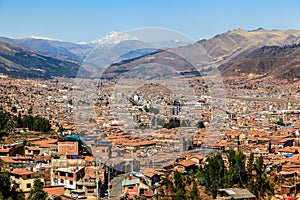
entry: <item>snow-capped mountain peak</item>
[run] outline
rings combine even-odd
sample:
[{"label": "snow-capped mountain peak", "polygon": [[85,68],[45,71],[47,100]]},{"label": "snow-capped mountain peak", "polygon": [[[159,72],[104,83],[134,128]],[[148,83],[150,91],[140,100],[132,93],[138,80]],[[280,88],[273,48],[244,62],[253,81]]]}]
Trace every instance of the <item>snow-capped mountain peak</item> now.
[{"label": "snow-capped mountain peak", "polygon": [[90,43],[95,44],[117,44],[123,41],[130,40],[138,40],[138,37],[129,35],[127,34],[117,32],[113,31],[107,35],[99,39],[91,41]]},{"label": "snow-capped mountain peak", "polygon": [[37,36],[31,36],[28,38],[35,39],[45,40],[56,41],[62,41],[60,40],[47,37]]}]

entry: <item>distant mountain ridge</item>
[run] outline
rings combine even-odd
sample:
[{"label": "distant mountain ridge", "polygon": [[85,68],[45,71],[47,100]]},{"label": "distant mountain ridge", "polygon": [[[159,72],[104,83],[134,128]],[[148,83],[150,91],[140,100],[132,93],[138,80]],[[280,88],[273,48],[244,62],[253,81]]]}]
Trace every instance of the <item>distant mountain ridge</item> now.
[{"label": "distant mountain ridge", "polygon": [[[18,70],[20,74],[23,69],[28,77],[31,69],[34,77],[37,75],[36,71],[42,72],[46,75],[71,76],[76,76],[72,70],[80,68],[84,75],[97,77],[98,76],[113,78],[115,76],[129,71],[138,65],[153,63],[157,63],[171,66],[182,74],[195,75],[200,74],[204,75],[213,68],[218,68],[220,72],[224,77],[237,76],[259,75],[270,76],[278,78],[288,78],[297,79],[298,75],[298,64],[300,36],[300,31],[296,30],[267,30],[260,28],[250,31],[239,29],[232,30],[217,35],[210,39],[204,39],[192,44],[186,44],[179,41],[162,41],[155,47],[151,44],[139,40],[135,36],[131,36],[114,32],[93,42],[81,44],[77,44],[38,37],[21,39],[13,39],[0,37],[0,41],[4,41],[10,43],[13,49],[18,47],[20,52],[12,55],[1,54],[2,67],[2,71],[9,74],[15,74]],[[193,63],[187,63],[183,61],[185,56],[191,56],[195,62]],[[166,44],[169,47],[162,50],[157,46]],[[184,52],[182,56],[175,52]],[[1,50],[5,49],[1,42]],[[72,72],[66,70],[69,67]],[[57,67],[62,67],[62,71]],[[30,58],[25,59],[26,56]]]},{"label": "distant mountain ridge", "polygon": [[65,61],[37,54],[34,52],[17,45],[8,42],[0,41],[0,72],[12,76],[26,78],[49,78],[53,76],[70,77],[76,77],[77,73],[81,66],[75,63],[76,62]]},{"label": "distant mountain ridge", "polygon": [[[48,57],[51,57],[60,60],[73,62],[81,66],[82,70],[79,75],[80,76],[88,74],[98,76],[99,73],[108,66],[113,63],[120,62],[124,60],[136,58],[153,52],[162,47],[177,47],[185,44],[185,43],[177,40],[159,41],[153,44],[141,41],[138,37],[124,33],[114,32],[114,31],[105,36],[90,42],[74,43],[66,42],[45,37],[36,36],[22,39],[14,39],[6,37],[0,37],[0,41],[8,42],[22,47],[37,54]],[[90,73],[86,73],[87,70]]]},{"label": "distant mountain ridge", "polygon": [[[300,43],[300,31],[294,30],[287,30],[283,31],[277,30],[267,30],[260,28],[252,31],[248,31],[241,29],[232,30],[225,33],[219,34],[209,40],[205,39],[181,48],[186,50],[192,54],[196,54],[198,50],[202,48],[206,51],[207,56],[203,58],[199,57],[197,61],[196,66],[199,72],[204,74],[212,68],[218,68],[223,77],[238,76],[249,73],[254,74],[259,73],[263,70],[260,68],[265,68],[264,71],[275,70],[275,68],[281,66],[287,62],[296,66],[296,57],[291,63],[291,56],[298,57],[298,43]],[[148,61],[153,55],[148,55],[134,59],[131,59],[130,62],[121,62],[117,69],[115,64],[110,66],[105,73],[109,73],[110,77],[116,72],[126,72],[135,67],[138,62],[140,64],[149,62]],[[298,71],[291,67],[277,69],[275,72],[279,74],[268,73],[277,78],[289,78],[288,74],[295,73],[293,76],[298,76]],[[158,52],[152,60],[153,63],[160,63],[164,56],[161,56],[166,52]],[[275,61],[268,61],[272,55],[276,57],[281,57],[283,60],[279,62]],[[257,63],[254,61],[254,56],[261,61]],[[188,69],[180,67],[176,69],[185,71]],[[176,63],[176,55],[174,55],[175,62],[169,63],[170,65]],[[280,76],[280,71],[284,71],[283,76]],[[104,74],[105,78],[108,74]],[[212,59],[207,59],[208,56]],[[279,64],[274,64],[276,62]],[[230,67],[232,65],[235,67]]]},{"label": "distant mountain ridge", "polygon": [[265,46],[257,49],[251,52],[243,58],[237,61],[233,62],[229,62],[221,66],[222,70],[222,74],[227,77],[238,76],[253,76],[272,77],[280,79],[286,79],[292,82],[300,80],[300,44],[292,44],[294,45],[276,46]]},{"label": "distant mountain ridge", "polygon": [[59,59],[77,62],[77,63],[81,63],[84,58],[84,55],[88,47],[81,45],[72,43],[46,39],[42,39],[43,37],[26,38],[22,39],[13,39],[5,37],[0,37],[0,40],[15,44],[23,47],[42,55]]}]

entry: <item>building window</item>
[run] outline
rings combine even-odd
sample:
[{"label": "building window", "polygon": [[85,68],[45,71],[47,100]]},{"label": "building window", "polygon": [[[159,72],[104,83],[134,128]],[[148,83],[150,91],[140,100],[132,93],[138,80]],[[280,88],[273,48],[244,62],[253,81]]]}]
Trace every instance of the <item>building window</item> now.
[{"label": "building window", "polygon": [[26,187],[29,188],[31,188],[31,184],[29,183],[27,183]]},{"label": "building window", "polygon": [[60,179],[60,183],[64,184],[62,183],[64,183],[64,179]]},{"label": "building window", "polygon": [[70,181],[70,185],[73,185],[73,181]]},{"label": "building window", "polygon": [[105,149],[102,149],[102,153],[105,153]]},{"label": "building window", "polygon": [[73,173],[68,173],[68,177],[73,177]]}]

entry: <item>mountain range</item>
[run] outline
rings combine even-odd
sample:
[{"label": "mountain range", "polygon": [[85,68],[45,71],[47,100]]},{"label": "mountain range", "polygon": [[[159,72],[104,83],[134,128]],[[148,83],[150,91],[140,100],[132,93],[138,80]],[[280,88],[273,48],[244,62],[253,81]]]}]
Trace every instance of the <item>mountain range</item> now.
[{"label": "mountain range", "polygon": [[[300,31],[296,30],[267,30],[260,28],[259,29],[248,31],[241,29],[236,29],[217,35],[210,39],[201,40],[193,44],[173,49],[167,49],[163,51],[158,51],[148,55],[116,64],[110,66],[103,75],[105,77],[114,77],[121,73],[128,72],[138,65],[147,64],[150,59],[152,63],[163,63],[166,65],[172,66],[181,72],[196,74],[195,69],[203,75],[204,75],[212,69],[217,69],[224,78],[238,77],[243,77],[247,79],[260,77],[262,78],[267,76],[282,79],[287,79],[290,81],[297,81],[300,76],[299,63],[299,53]],[[178,59],[189,60],[193,60],[192,66],[185,65]],[[188,56],[185,58],[179,58],[181,53]],[[166,52],[176,52],[171,55],[166,56]]]},{"label": "mountain range", "polygon": [[65,60],[60,60],[55,58],[42,55],[36,53],[28,49],[8,42],[0,41],[0,72],[12,76],[16,77],[31,78],[49,78],[53,76],[72,77],[76,76],[77,72],[81,67],[77,63]]},{"label": "mountain range", "polygon": [[190,76],[204,75],[213,68],[217,68],[224,78],[239,76],[247,78],[260,77],[272,77],[282,79],[288,79],[294,81],[298,81],[300,74],[299,65],[300,55],[300,31],[296,30],[267,30],[260,28],[259,29],[248,31],[241,29],[232,30],[215,36],[209,39],[204,39],[191,44],[175,41],[162,41],[154,43],[145,42],[138,39],[138,37],[113,32],[109,35],[94,41],[78,44],[36,37],[21,39],[15,39],[4,37],[0,37],[0,72],[13,76],[41,78],[47,78],[54,76],[76,77],[80,68],[80,76],[97,76],[101,75],[104,78],[113,78],[121,74],[131,70],[138,65],[153,63],[170,66],[182,74]]}]

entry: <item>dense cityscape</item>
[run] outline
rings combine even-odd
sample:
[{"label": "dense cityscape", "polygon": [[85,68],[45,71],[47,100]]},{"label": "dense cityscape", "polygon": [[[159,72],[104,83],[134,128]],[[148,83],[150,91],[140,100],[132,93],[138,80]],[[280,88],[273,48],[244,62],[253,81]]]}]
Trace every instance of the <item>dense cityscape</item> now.
[{"label": "dense cityscape", "polygon": [[[30,199],[35,180],[40,180],[44,192],[52,199],[92,198],[155,199],[203,199],[222,198],[226,194],[235,198],[249,199],[286,196],[295,194],[298,186],[299,152],[299,105],[296,101],[298,88],[287,86],[289,91],[288,98],[281,98],[285,91],[284,84],[254,85],[260,89],[250,89],[254,86],[247,87],[242,83],[228,81],[226,87],[227,92],[226,107],[221,126],[210,126],[212,111],[218,107],[211,107],[209,94],[200,94],[198,101],[192,102],[182,100],[177,102],[173,96],[156,84],[141,86],[133,96],[127,98],[127,104],[133,126],[126,124],[114,117],[116,112],[122,113],[122,109],[116,110],[112,109],[111,91],[115,84],[109,81],[101,80],[99,96],[92,107],[96,114],[81,124],[75,123],[79,118],[74,112],[76,105],[73,95],[75,90],[80,90],[73,82],[79,82],[74,79],[64,78],[55,78],[47,80],[11,78],[1,74],[1,166],[3,174],[8,173],[14,189],[19,195]],[[4,199],[14,198],[11,193],[2,193]],[[190,83],[199,82],[201,77],[189,78]],[[203,91],[204,82],[197,87],[197,91]],[[277,92],[270,93],[266,88],[271,88]],[[192,116],[197,116],[197,120],[189,117],[193,111]],[[198,109],[187,111],[187,107]],[[260,94],[253,97],[254,93]]]},{"label": "dense cityscape", "polygon": [[76,199],[105,200],[294,200],[300,199],[300,52],[299,0],[279,1],[220,1],[178,0],[152,1],[118,0],[105,1],[19,0],[0,0],[0,200],[72,200]]}]

